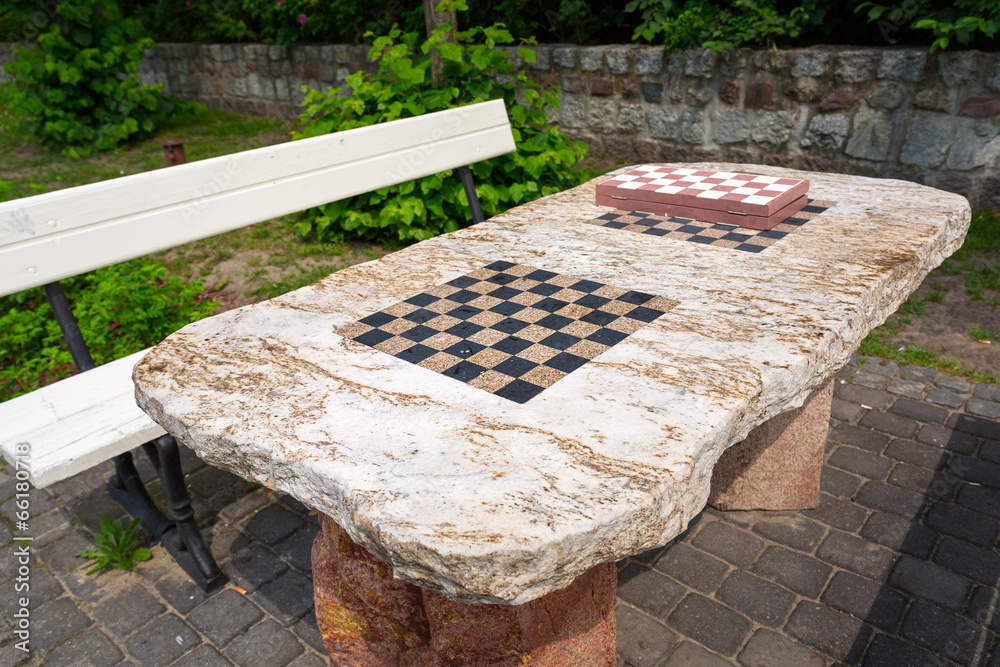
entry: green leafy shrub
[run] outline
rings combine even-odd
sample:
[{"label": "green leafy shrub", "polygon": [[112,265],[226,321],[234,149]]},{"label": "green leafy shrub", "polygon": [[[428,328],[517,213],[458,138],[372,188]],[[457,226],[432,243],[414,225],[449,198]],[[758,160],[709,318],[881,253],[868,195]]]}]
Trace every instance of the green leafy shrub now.
[{"label": "green leafy shrub", "polygon": [[128,138],[150,134],[157,123],[166,120],[176,103],[161,96],[161,85],[151,87],[141,83],[135,71],[145,49],[153,45],[152,39],[138,37],[138,23],[122,17],[114,0],[65,0],[58,3],[54,14],[31,48],[22,46],[15,49],[16,60],[5,65],[5,71],[14,77],[13,86],[8,86],[6,102],[15,113],[27,118],[27,129],[43,146],[59,149],[73,158],[112,148]]},{"label": "green leafy shrub", "polygon": [[135,563],[149,560],[152,555],[149,549],[141,547],[142,541],[135,533],[140,522],[138,518],[132,520],[127,527],[122,527],[121,520],[117,519],[110,521],[100,518],[101,530],[93,536],[97,548],[80,552],[76,557],[91,559],[87,566],[86,574],[91,575],[107,568],[126,570],[134,570]]},{"label": "green leafy shrub", "polygon": [[953,41],[967,47],[979,36],[991,41],[1000,28],[1000,4],[994,0],[957,0],[944,6],[935,7],[929,2],[911,1],[888,6],[871,2],[864,2],[856,7],[856,13],[867,9],[867,19],[878,24],[884,38],[892,44],[898,41],[897,30],[907,23],[913,30],[931,30],[934,37],[930,51],[947,48]]},{"label": "green leafy shrub", "polygon": [[[516,205],[577,185],[581,177],[571,169],[587,152],[586,144],[568,139],[547,117],[547,109],[558,107],[557,89],[542,91],[540,85],[513,69],[506,52],[494,47],[514,41],[501,25],[458,32],[454,42],[443,42],[444,25],[421,44],[417,33],[404,33],[397,28],[376,39],[369,56],[379,62],[379,73],[356,72],[346,80],[353,92],[345,97],[338,88],[325,93],[314,89],[307,93],[303,132],[295,134],[296,138],[316,136],[499,98],[506,102],[518,151],[471,165],[484,213],[489,217]],[[457,176],[448,171],[321,206],[308,214],[298,227],[303,234],[314,232],[321,240],[338,241],[349,238],[380,242],[414,242],[457,229],[471,222],[466,196]],[[431,53],[437,53],[442,64],[441,87],[434,88],[430,75]],[[534,51],[522,48],[517,53],[526,60],[534,61]]]},{"label": "green leafy shrub", "polygon": [[[159,342],[165,337],[188,323],[211,314],[217,303],[203,299],[203,284],[199,281],[184,283],[178,276],[168,276],[163,267],[145,260],[137,259],[62,281],[63,286],[95,362],[101,364],[127,355]],[[41,287],[0,298],[0,357],[5,360],[0,372],[0,399],[8,399],[72,374],[74,370],[72,359]]]}]

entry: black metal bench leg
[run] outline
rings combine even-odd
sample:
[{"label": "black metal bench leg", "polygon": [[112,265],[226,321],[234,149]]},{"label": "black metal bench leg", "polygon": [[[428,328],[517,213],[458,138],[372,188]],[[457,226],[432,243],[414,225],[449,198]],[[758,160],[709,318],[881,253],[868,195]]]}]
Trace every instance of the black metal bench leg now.
[{"label": "black metal bench leg", "polygon": [[[158,462],[160,474],[166,488],[171,509],[182,547],[190,558],[190,561],[179,553],[174,555],[178,561],[205,591],[209,591],[225,583],[227,579],[214,560],[196,525],[190,497],[187,491],[181,466],[178,446],[174,438],[168,434],[154,440],[158,461],[154,459],[154,465]],[[195,571],[189,570],[192,560]]]},{"label": "black metal bench leg", "polygon": [[132,516],[141,519],[156,541],[160,541],[164,535],[174,528],[174,522],[166,517],[157,507],[148,494],[142,481],[135,467],[131,452],[127,452],[113,458],[115,473],[108,482],[108,494],[121,505]]}]

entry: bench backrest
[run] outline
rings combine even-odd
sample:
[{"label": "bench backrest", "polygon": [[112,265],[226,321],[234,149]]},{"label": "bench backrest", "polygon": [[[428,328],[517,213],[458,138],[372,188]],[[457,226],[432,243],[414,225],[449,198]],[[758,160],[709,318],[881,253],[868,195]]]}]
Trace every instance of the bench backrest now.
[{"label": "bench backrest", "polygon": [[512,152],[515,145],[502,99],[426,115],[233,154],[126,177],[0,203],[0,296],[5,295],[276,217]]}]

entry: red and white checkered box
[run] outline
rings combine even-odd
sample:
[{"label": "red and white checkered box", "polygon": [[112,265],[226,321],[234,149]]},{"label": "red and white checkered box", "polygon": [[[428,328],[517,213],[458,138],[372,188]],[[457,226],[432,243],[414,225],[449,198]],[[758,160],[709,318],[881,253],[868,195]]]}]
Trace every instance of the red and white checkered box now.
[{"label": "red and white checkered box", "polygon": [[686,168],[671,168],[653,165],[644,165],[605,180],[596,186],[597,204],[627,210],[642,211],[659,215],[682,216],[713,223],[722,222],[757,229],[770,229],[798,211],[807,204],[808,180],[787,178],[732,172],[719,172]]}]

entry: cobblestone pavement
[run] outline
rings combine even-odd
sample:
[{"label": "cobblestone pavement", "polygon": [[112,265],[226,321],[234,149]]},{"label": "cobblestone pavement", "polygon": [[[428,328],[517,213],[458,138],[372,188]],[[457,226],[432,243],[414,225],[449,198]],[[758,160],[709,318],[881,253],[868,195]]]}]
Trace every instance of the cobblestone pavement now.
[{"label": "cobblestone pavement", "polygon": [[[970,383],[925,369],[869,360],[844,367],[838,374],[819,508],[790,512],[719,512],[708,508],[673,543],[619,563],[619,664],[634,666],[815,666],[849,664],[898,666],[977,665],[1000,667],[997,536],[1000,525],[1000,386]],[[185,469],[204,534],[231,583],[209,596],[202,593],[158,545],[136,571],[84,576],[75,554],[91,546],[99,518],[125,517],[104,492],[108,464],[32,494],[31,655],[16,651],[12,634],[17,563],[13,539],[14,481],[10,465],[0,471],[0,626],[0,665],[147,665],[301,667],[327,664],[312,607],[310,550],[317,522],[300,503],[210,467],[186,451]],[[154,497],[164,506],[162,488],[153,483]],[[139,468],[146,479],[155,476],[148,465]]]}]

